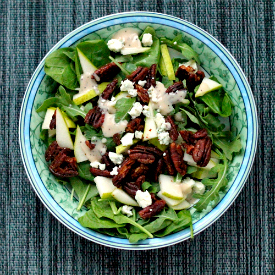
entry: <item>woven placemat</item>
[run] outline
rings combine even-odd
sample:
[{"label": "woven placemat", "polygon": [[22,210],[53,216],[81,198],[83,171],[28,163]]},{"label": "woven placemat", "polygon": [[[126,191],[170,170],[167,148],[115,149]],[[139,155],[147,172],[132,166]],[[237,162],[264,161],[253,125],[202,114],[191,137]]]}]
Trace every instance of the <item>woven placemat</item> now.
[{"label": "woven placemat", "polygon": [[[275,46],[274,39],[275,6],[272,0],[251,1],[171,0],[112,1],[100,0],[57,0],[39,1],[1,0],[0,5],[0,84],[1,93],[0,132],[1,181],[0,186],[0,235],[1,239],[0,252],[0,274],[163,274],[275,274],[274,261],[275,228],[274,221],[275,196],[274,173],[275,108],[274,89],[275,70],[274,65]],[[184,242],[171,247],[150,251],[122,251],[101,246],[81,238],[59,223],[45,208],[36,196],[26,176],[21,159],[18,142],[18,122],[21,102],[29,79],[42,58],[53,45],[72,30],[86,22],[108,14],[132,10],[141,10],[161,12],[180,17],[198,25],[220,40],[229,50],[241,65],[252,87],[259,115],[259,137],[258,150],[253,169],[243,190],[233,205],[216,223],[190,241]]]}]

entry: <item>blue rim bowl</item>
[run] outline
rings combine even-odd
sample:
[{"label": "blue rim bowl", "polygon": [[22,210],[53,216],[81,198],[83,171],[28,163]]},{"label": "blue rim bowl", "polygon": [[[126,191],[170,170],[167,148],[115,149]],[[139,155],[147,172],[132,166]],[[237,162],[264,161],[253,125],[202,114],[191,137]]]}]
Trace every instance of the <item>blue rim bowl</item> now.
[{"label": "blue rim bowl", "polygon": [[241,95],[240,100],[242,100],[246,122],[245,128],[247,137],[243,152],[243,157],[233,182],[219,203],[194,224],[194,234],[197,235],[213,223],[226,211],[236,198],[240,192],[248,176],[252,166],[255,154],[257,143],[258,124],[255,104],[251,90],[243,72],[238,64],[225,47],[208,33],[193,24],[178,18],[171,16],[157,13],[145,12],[127,12],[107,16],[92,21],[78,28],[67,35],[53,47],[40,63],[34,73],[28,85],[22,104],[20,116],[19,139],[21,154],[26,171],[33,188],[40,199],[47,208],[57,219],[71,230],[83,237],[96,243],[115,248],[133,250],[140,250],[161,248],[175,244],[190,238],[190,230],[186,229],[162,238],[147,239],[136,244],[131,244],[128,240],[107,236],[81,226],[75,218],[66,211],[58,201],[52,196],[41,178],[41,172],[37,167],[32,150],[33,148],[30,135],[30,128],[35,99],[40,85],[45,75],[43,68],[46,56],[58,48],[70,46],[84,37],[97,31],[106,28],[117,25],[121,25],[129,23],[139,23],[156,24],[172,28],[174,30],[183,32],[204,44],[216,55],[220,58],[233,77],[237,85]]}]

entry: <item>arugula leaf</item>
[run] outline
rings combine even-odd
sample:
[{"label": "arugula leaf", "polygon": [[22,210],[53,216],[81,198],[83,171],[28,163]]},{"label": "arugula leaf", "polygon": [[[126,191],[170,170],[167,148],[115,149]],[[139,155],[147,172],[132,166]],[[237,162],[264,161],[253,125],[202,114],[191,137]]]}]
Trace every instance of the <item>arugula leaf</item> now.
[{"label": "arugula leaf", "polygon": [[91,165],[90,167],[90,163],[89,161],[85,161],[85,162],[78,163],[77,165],[77,169],[80,177],[86,180],[92,181],[94,180],[94,176],[91,174],[90,169]]},{"label": "arugula leaf", "polygon": [[117,60],[116,62],[116,58],[115,60],[112,56],[109,56],[109,59],[117,65],[121,70],[121,72],[123,72],[126,76],[130,74]]},{"label": "arugula leaf", "polygon": [[71,106],[64,106],[66,105],[61,106],[61,109],[64,110],[69,117],[74,118],[77,116],[82,116],[80,117],[85,118],[87,113],[86,113],[80,109],[77,105],[73,104],[69,105]]},{"label": "arugula leaf", "polygon": [[216,137],[214,135],[213,142],[216,146],[222,150],[225,155],[227,159],[232,160],[232,156],[234,152],[238,152],[242,149],[242,145],[240,140],[239,137],[236,137],[233,141],[229,142],[226,138],[222,138]]},{"label": "arugula leaf", "polygon": [[199,200],[194,207],[199,211],[203,211],[201,210],[206,209],[210,202],[219,198],[219,193],[220,189],[228,184],[228,181],[226,177],[228,167],[228,163],[225,157],[224,155],[223,158],[223,164],[219,164],[214,167],[209,171],[212,173],[218,173],[218,177],[215,179],[204,178],[201,182],[207,186],[212,186],[211,189],[202,195],[197,194],[193,194],[193,197],[198,198]]},{"label": "arugula leaf", "polygon": [[56,81],[67,88],[73,90],[79,87],[74,67],[75,65],[73,59],[72,60],[74,53],[74,49],[70,48],[62,48],[53,52],[46,58],[44,68],[45,73],[51,77]]},{"label": "arugula leaf", "polygon": [[159,183],[150,183],[146,181],[142,184],[142,190],[144,191],[148,190],[149,193],[156,193],[160,191],[160,188]]},{"label": "arugula leaf", "polygon": [[72,186],[74,190],[77,195],[79,200],[79,204],[77,208],[77,211],[79,211],[84,204],[93,197],[97,196],[98,195],[98,191],[96,187],[96,186],[89,184],[84,183],[79,177],[74,177],[69,179],[70,183]]},{"label": "arugula leaf", "polygon": [[179,109],[184,112],[192,122],[200,126],[200,123],[197,117],[191,113],[186,110],[182,108]]},{"label": "arugula leaf", "polygon": [[115,122],[118,123],[123,120],[128,120],[129,116],[128,112],[132,109],[134,102],[135,104],[136,98],[120,98],[116,103],[115,107],[117,111],[116,110],[115,117]]},{"label": "arugula leaf", "polygon": [[173,80],[168,80],[170,79],[166,76],[163,76],[162,79],[162,81],[161,81],[165,87],[166,88],[167,88],[172,85],[173,85]]}]

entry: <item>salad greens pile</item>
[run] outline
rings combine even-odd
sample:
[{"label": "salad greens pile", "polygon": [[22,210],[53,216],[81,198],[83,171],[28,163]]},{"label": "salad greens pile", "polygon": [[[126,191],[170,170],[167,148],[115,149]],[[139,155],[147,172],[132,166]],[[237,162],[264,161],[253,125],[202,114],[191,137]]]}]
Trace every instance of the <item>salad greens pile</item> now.
[{"label": "salad greens pile", "polygon": [[[96,128],[84,122],[85,118],[90,110],[97,106],[100,95],[110,82],[98,84],[96,93],[80,103],[75,100],[75,95],[78,94],[85,71],[80,54],[85,56],[88,65],[92,68],[99,68],[111,62],[115,63],[121,70],[115,77],[120,85],[124,79],[140,66],[150,68],[153,64],[157,64],[156,80],[162,83],[167,88],[180,80],[176,76],[176,71],[182,63],[199,69],[200,61],[199,56],[190,46],[183,42],[181,34],[177,36],[172,40],[157,37],[154,29],[149,25],[139,37],[142,42],[144,34],[152,34],[152,43],[149,49],[137,54],[122,55],[118,52],[110,51],[107,45],[108,41],[96,40],[81,42],[73,47],[59,49],[51,53],[45,60],[44,72],[59,84],[57,90],[53,91],[54,96],[46,99],[36,112],[47,111],[44,122],[48,119],[48,126],[54,112],[59,109],[67,124],[70,138],[75,144],[78,127],[86,140],[100,140],[105,139],[104,145],[108,152],[119,152],[113,138],[104,136],[102,128]],[[177,173],[174,178],[174,182],[179,183],[188,177],[203,184],[205,188],[205,192],[193,192],[189,196],[192,200],[189,207],[193,207],[198,211],[204,211],[212,201],[218,203],[220,191],[224,189],[228,183],[227,176],[229,163],[237,152],[242,148],[239,137],[234,137],[228,126],[233,105],[229,95],[224,89],[215,76],[207,77],[217,84],[216,88],[207,91],[200,96],[195,96],[200,88],[200,84],[192,91],[188,91],[185,99],[175,104],[169,116],[182,118],[174,121],[179,131],[183,130],[195,132],[201,129],[206,129],[212,142],[211,160],[214,160],[212,168],[206,169],[197,165],[192,161],[184,159],[188,166],[186,176]],[[111,236],[130,239],[131,244],[148,238],[162,237],[190,226],[192,236],[192,218],[188,207],[178,210],[166,205],[164,209],[156,215],[148,219],[142,219],[137,211],[141,208],[132,207],[132,215],[126,215],[122,210],[124,204],[111,197],[106,198],[100,197],[98,189],[94,181],[95,177],[91,172],[91,160],[87,159],[83,161],[77,161],[77,168],[78,176],[67,178],[56,178],[60,183],[69,186],[72,191],[72,198],[76,195],[79,202],[77,210],[87,206],[88,210],[79,220],[81,225]],[[139,101],[137,96],[117,96],[124,91],[115,91],[114,116],[115,123],[129,122],[132,118],[129,113],[133,107]],[[44,127],[41,131],[40,137],[47,147],[56,140],[57,131]],[[158,196],[160,189],[160,183],[146,179],[141,188],[143,192],[147,191]],[[148,141],[136,140],[127,149],[136,143],[144,145],[152,144],[164,152],[169,145],[158,142],[158,137]],[[169,54],[172,48],[181,54],[181,58],[172,58]],[[52,111],[50,118],[46,115]],[[184,88],[186,85],[185,79],[183,80]],[[154,109],[154,116],[158,111]],[[164,170],[161,174],[167,174]],[[123,155],[128,150],[124,150]]]}]

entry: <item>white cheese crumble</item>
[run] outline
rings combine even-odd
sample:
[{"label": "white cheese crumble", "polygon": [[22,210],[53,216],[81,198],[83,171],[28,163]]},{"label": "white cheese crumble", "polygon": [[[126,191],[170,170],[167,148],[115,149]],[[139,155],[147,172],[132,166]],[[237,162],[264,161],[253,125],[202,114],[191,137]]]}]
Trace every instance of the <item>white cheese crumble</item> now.
[{"label": "white cheese crumble", "polygon": [[109,152],[109,157],[111,161],[115,164],[121,164],[123,161],[123,155],[121,154],[117,154],[113,152]]},{"label": "white cheese crumble", "polygon": [[118,167],[116,167],[118,166],[114,167],[110,173],[110,175],[118,175]]},{"label": "white cheese crumble", "polygon": [[151,117],[151,113],[148,106],[146,105],[144,106],[143,107],[143,114],[147,117]]},{"label": "white cheese crumble", "polygon": [[136,192],[135,199],[139,205],[140,206],[143,208],[144,208],[152,204],[152,199],[150,194],[147,190],[144,192],[143,192],[140,190],[139,190]]},{"label": "white cheese crumble", "polygon": [[124,91],[128,92],[129,90],[134,89],[134,83],[127,79],[121,82],[120,90],[122,91]]},{"label": "white cheese crumble", "polygon": [[108,41],[107,45],[110,50],[114,52],[120,52],[123,47],[124,47],[124,42],[122,40],[116,39],[112,39]]},{"label": "white cheese crumble", "polygon": [[94,168],[97,168],[101,170],[105,170],[106,166],[105,164],[102,164],[97,161],[90,163],[90,166]]},{"label": "white cheese crumble", "polygon": [[161,144],[165,145],[169,145],[170,141],[170,137],[168,132],[162,132],[158,133],[158,139],[160,143]]},{"label": "white cheese crumble", "polygon": [[121,139],[121,142],[123,146],[125,146],[132,145],[133,143],[134,133],[129,133],[125,134]]},{"label": "white cheese crumble", "polygon": [[148,94],[151,99],[152,102],[157,103],[158,101],[158,92],[152,85],[148,90]]},{"label": "white cheese crumble", "polygon": [[143,132],[139,131],[135,131],[135,138],[138,139],[142,139],[143,135]]},{"label": "white cheese crumble", "polygon": [[138,82],[138,86],[139,85],[143,87],[145,86],[143,85],[145,85],[147,81],[145,80],[141,81],[143,80],[139,80]]},{"label": "white cheese crumble", "polygon": [[129,88],[128,93],[131,97],[136,97],[137,95],[137,90],[135,89],[130,89]]},{"label": "white cheese crumble", "polygon": [[158,133],[166,131],[171,129],[171,124],[169,122],[165,122],[165,120],[164,116],[163,116],[159,113],[157,113],[155,117],[155,122],[157,126],[157,129]]},{"label": "white cheese crumble", "polygon": [[143,35],[142,42],[143,46],[151,46],[153,43],[152,35],[149,33],[147,33]]},{"label": "white cheese crumble", "polygon": [[132,206],[124,205],[123,205],[121,210],[122,214],[127,215],[129,217],[133,216],[132,209],[134,208]]},{"label": "white cheese crumble", "polygon": [[140,116],[141,113],[143,109],[143,107],[139,102],[135,102],[137,103],[134,103],[132,109],[127,113],[131,115],[132,119],[136,118],[136,117]]},{"label": "white cheese crumble", "polygon": [[104,143],[108,142],[107,141],[107,139],[106,138],[102,138],[101,142]]},{"label": "white cheese crumble", "polygon": [[182,112],[179,112],[174,115],[175,120],[179,122],[184,121],[184,116],[183,118]]},{"label": "white cheese crumble", "polygon": [[194,185],[193,186],[193,192],[201,195],[205,192],[205,185],[203,183],[196,181]]}]

